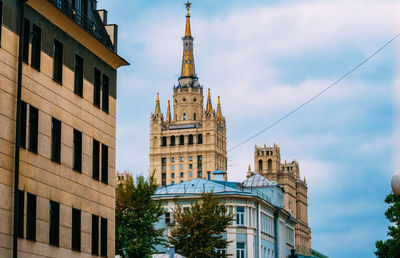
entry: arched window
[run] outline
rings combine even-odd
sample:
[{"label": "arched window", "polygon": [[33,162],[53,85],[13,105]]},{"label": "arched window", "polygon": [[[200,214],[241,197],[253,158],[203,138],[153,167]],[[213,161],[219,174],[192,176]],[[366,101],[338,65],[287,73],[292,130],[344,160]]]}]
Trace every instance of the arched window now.
[{"label": "arched window", "polygon": [[262,172],[263,168],[262,160],[260,159],[258,163],[259,171]]},{"label": "arched window", "polygon": [[186,113],[183,113],[183,120],[186,120]]},{"label": "arched window", "polygon": [[194,113],[194,120],[196,120],[196,113]]},{"label": "arched window", "polygon": [[202,134],[199,134],[198,137],[198,144],[202,144],[203,142],[203,138]]},{"label": "arched window", "polygon": [[165,137],[162,137],[161,147],[162,146],[167,146],[167,137],[163,136]]},{"label": "arched window", "polygon": [[179,140],[179,145],[184,145],[184,135],[180,135]]},{"label": "arched window", "polygon": [[175,136],[171,136],[171,141],[170,146],[175,146]]},{"label": "arched window", "polygon": [[191,145],[193,144],[193,136],[191,133],[189,136],[188,144]]},{"label": "arched window", "polygon": [[272,170],[272,161],[270,158],[268,161],[268,171],[271,172]]}]

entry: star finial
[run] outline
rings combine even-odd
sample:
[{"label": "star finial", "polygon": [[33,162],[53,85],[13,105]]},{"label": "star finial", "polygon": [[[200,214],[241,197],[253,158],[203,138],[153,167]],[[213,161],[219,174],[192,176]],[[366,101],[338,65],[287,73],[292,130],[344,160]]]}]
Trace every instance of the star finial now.
[{"label": "star finial", "polygon": [[192,2],[191,4],[188,0],[187,3],[185,3],[186,8],[189,9],[190,9]]}]

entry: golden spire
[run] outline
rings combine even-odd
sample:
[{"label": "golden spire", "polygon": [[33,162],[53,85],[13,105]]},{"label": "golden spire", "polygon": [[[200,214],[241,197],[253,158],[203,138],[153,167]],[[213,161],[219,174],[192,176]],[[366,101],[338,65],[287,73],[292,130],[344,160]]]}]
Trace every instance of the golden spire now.
[{"label": "golden spire", "polygon": [[218,121],[222,121],[222,114],[220,100],[220,96],[218,96],[217,112],[217,119]]},{"label": "golden spire", "polygon": [[191,37],[191,33],[190,20],[190,15],[189,10],[191,6],[191,4],[188,0],[187,3],[185,3],[187,11],[186,22],[185,37]]},{"label": "golden spire", "polygon": [[168,99],[167,111],[167,113],[166,122],[167,125],[168,127],[171,121],[171,114],[170,105],[170,101]]},{"label": "golden spire", "polygon": [[160,103],[159,98],[159,94],[157,91],[156,104],[155,111],[155,115],[159,115],[161,114]]},{"label": "golden spire", "polygon": [[210,115],[212,112],[212,106],[211,99],[210,88],[208,88],[208,94],[207,103],[206,110],[206,114]]},{"label": "golden spire", "polygon": [[190,16],[189,10],[191,5],[192,4],[188,1],[185,5],[186,5],[187,12],[186,19],[186,24],[185,35],[183,38],[183,54],[182,63],[181,78],[194,77],[195,77],[195,69],[193,53],[193,39],[191,35]]}]

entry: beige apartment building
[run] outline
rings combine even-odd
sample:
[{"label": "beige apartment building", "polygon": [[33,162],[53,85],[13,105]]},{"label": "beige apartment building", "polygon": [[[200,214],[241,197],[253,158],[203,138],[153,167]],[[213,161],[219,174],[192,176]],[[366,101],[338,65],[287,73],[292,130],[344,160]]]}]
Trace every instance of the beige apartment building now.
[{"label": "beige apartment building", "polygon": [[107,24],[107,11],[96,9],[97,0],[30,0],[26,1],[12,0],[0,0],[0,108],[0,257],[90,257],[94,256],[115,257],[115,175],[116,117],[116,84],[117,68],[129,64],[117,54],[117,26]]},{"label": "beige apartment building", "polygon": [[[284,206],[286,210],[291,211],[297,222],[295,228],[295,236],[296,250],[302,254],[309,255],[311,248],[311,230],[308,224],[308,208],[307,193],[308,189],[305,178],[303,181],[300,177],[299,163],[295,160],[282,163],[281,160],[280,147],[274,144],[273,146],[267,146],[261,147],[256,145],[254,153],[254,163],[255,173],[259,174],[270,180],[277,181],[284,189]],[[249,178],[254,174],[249,170],[247,177]]]},{"label": "beige apartment building", "polygon": [[156,102],[155,111],[151,114],[150,129],[150,173],[154,172],[159,185],[166,185],[184,182],[195,178],[214,179],[213,171],[226,171],[227,167],[226,134],[226,127],[225,118],[222,114],[220,100],[218,96],[217,109],[213,109],[210,90],[209,88],[205,110],[203,99],[203,86],[199,84],[195,71],[195,67],[193,51],[193,38],[191,34],[190,18],[189,9],[191,3],[187,3],[186,29],[183,39],[183,53],[181,73],[178,83],[173,89],[173,115],[171,111],[170,102],[168,104],[165,116],[161,111],[158,92]]}]

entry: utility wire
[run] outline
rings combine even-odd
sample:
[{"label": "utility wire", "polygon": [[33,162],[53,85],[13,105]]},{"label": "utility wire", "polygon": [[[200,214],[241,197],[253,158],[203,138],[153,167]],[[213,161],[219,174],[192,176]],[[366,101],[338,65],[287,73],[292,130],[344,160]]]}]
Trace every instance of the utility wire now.
[{"label": "utility wire", "polygon": [[330,89],[336,85],[367,62],[375,56],[400,36],[400,33],[399,33],[385,44],[369,56],[359,64],[349,71],[343,75],[333,83],[309,99],[305,102],[298,106],[282,117],[268,126],[263,129],[252,136],[241,142],[230,149],[226,152],[229,152],[237,148],[253,139],[259,135],[263,133],[281,122],[311,102]]}]

